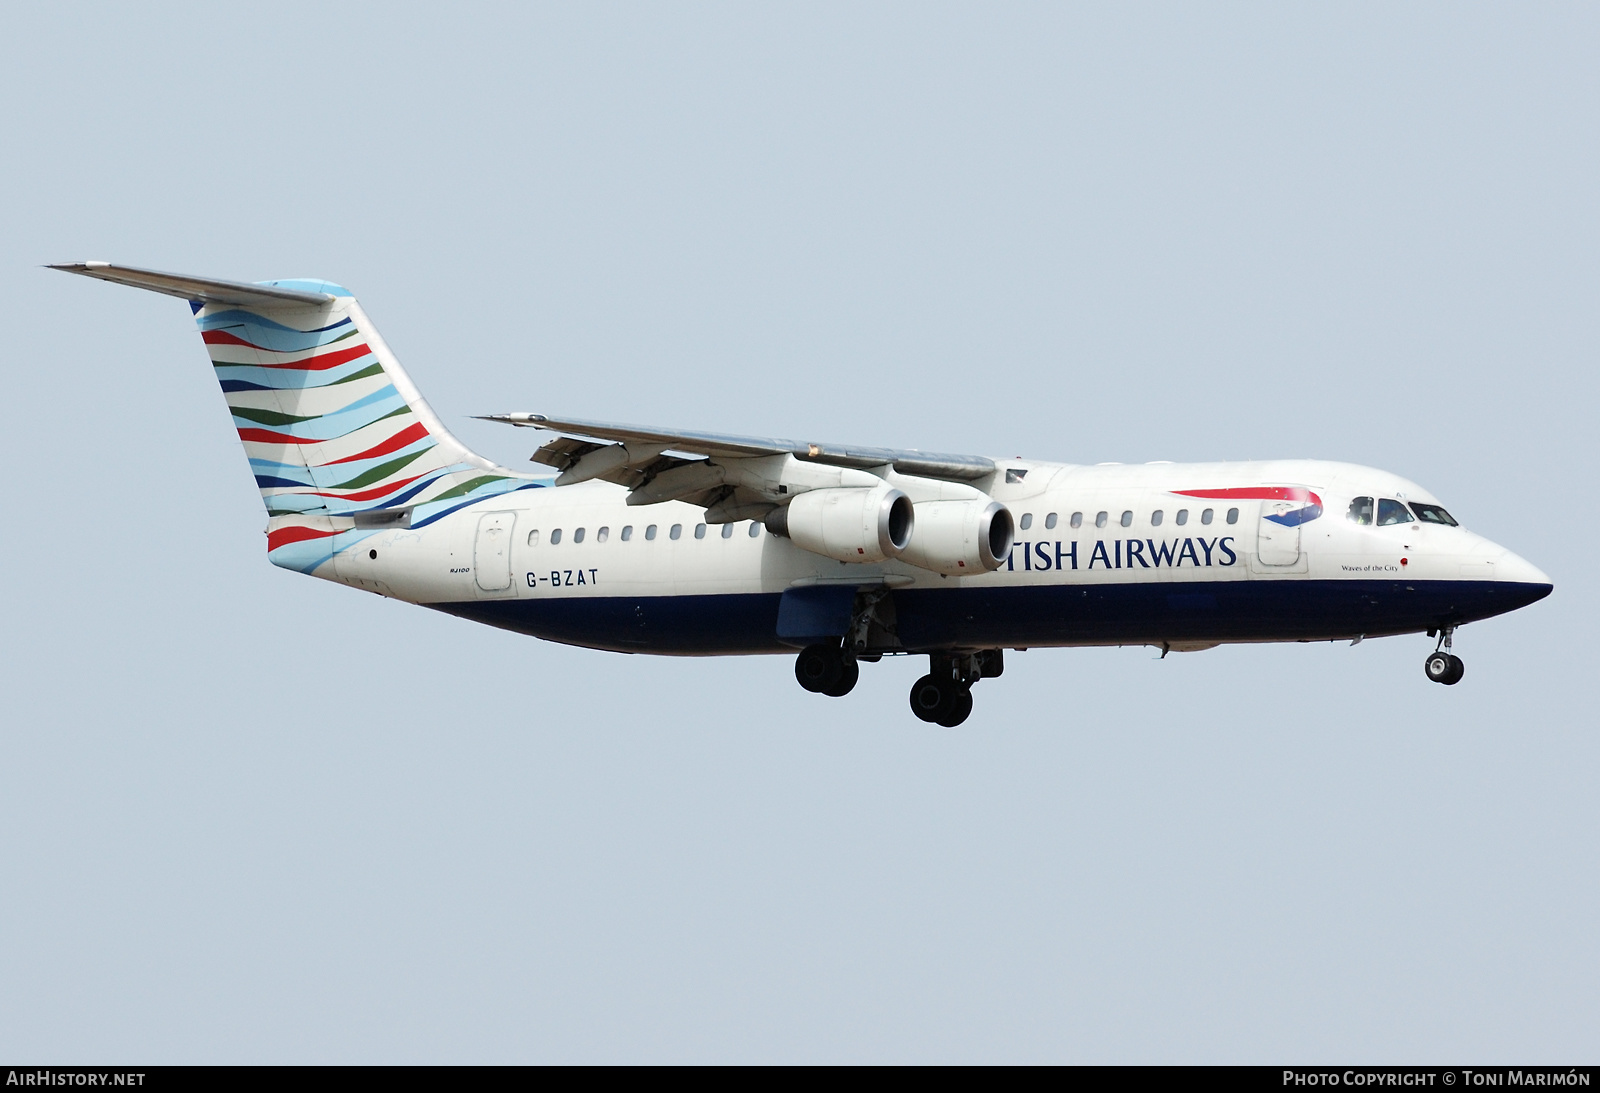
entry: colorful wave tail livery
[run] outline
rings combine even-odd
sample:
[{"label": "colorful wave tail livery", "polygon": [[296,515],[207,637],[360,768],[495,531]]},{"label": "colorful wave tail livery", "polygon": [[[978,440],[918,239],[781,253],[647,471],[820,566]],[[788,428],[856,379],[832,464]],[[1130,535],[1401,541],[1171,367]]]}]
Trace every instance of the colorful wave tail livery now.
[{"label": "colorful wave tail livery", "polygon": [[320,280],[287,280],[246,285],[93,262],[51,267],[188,299],[269,515],[268,552],[273,563],[308,574],[383,527],[420,527],[479,499],[541,484],[475,455],[450,434],[417,391],[352,295],[340,286]]}]

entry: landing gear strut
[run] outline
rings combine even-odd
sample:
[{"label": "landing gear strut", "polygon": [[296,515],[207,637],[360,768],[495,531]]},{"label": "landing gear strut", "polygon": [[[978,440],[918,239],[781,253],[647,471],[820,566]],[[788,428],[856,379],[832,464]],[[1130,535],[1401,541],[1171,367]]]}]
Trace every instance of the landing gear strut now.
[{"label": "landing gear strut", "polygon": [[964,722],[973,710],[971,686],[980,679],[998,676],[1003,670],[1002,650],[995,649],[963,654],[930,656],[930,673],[917,681],[912,687],[909,698],[913,713],[921,720],[947,727],[954,727]]},{"label": "landing gear strut", "polygon": [[1451,652],[1454,627],[1445,627],[1440,631],[1438,648],[1425,660],[1425,673],[1431,681],[1445,685],[1454,685],[1462,679],[1464,674],[1464,662]]},{"label": "landing gear strut", "polygon": [[848,629],[840,641],[819,643],[807,647],[798,655],[795,666],[796,681],[807,691],[841,698],[853,689],[859,678],[859,660],[878,661],[882,654],[867,652],[873,623],[884,624],[877,611],[888,595],[887,588],[858,594]]}]

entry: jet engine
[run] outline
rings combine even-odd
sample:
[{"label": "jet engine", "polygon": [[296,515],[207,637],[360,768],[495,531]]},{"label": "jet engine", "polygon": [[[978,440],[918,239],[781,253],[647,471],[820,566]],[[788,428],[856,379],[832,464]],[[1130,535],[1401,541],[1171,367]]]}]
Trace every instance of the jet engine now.
[{"label": "jet engine", "polygon": [[914,505],[915,531],[909,544],[900,556],[902,561],[946,575],[972,575],[995,570],[1005,563],[1013,545],[1014,525],[1009,511],[996,501],[981,496],[975,499],[919,502]]},{"label": "jet engine", "polygon": [[907,495],[889,485],[868,488],[821,488],[801,493],[786,506],[767,515],[766,526],[775,534],[788,536],[801,548],[842,562],[873,563],[899,556],[913,536],[914,506]]}]

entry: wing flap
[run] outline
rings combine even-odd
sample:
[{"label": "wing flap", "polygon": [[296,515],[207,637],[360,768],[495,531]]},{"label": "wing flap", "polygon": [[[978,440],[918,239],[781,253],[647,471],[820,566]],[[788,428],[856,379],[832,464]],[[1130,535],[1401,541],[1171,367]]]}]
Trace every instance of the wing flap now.
[{"label": "wing flap", "polygon": [[545,444],[532,454],[530,461],[555,468],[559,471],[565,471],[583,457],[606,446],[600,443],[563,436]]},{"label": "wing flap", "polygon": [[700,461],[676,456],[662,455],[646,464],[620,467],[597,476],[603,480],[624,486],[630,490],[636,490],[649,483],[662,473]]}]

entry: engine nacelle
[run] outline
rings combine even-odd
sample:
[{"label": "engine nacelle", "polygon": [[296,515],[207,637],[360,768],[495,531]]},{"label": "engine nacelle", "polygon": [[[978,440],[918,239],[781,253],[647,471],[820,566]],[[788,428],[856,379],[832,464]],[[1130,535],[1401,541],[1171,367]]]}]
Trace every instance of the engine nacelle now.
[{"label": "engine nacelle", "polygon": [[1010,512],[998,502],[981,497],[976,499],[956,501],[930,501],[914,504],[915,530],[909,545],[900,555],[901,560],[922,568],[949,575],[970,575],[996,570],[1005,563],[1013,546],[1014,526]]},{"label": "engine nacelle", "polygon": [[906,494],[885,484],[872,488],[818,488],[799,494],[786,507],[773,511],[766,519],[766,526],[775,534],[786,535],[803,549],[847,563],[873,563],[899,556],[913,536],[914,508]]}]

